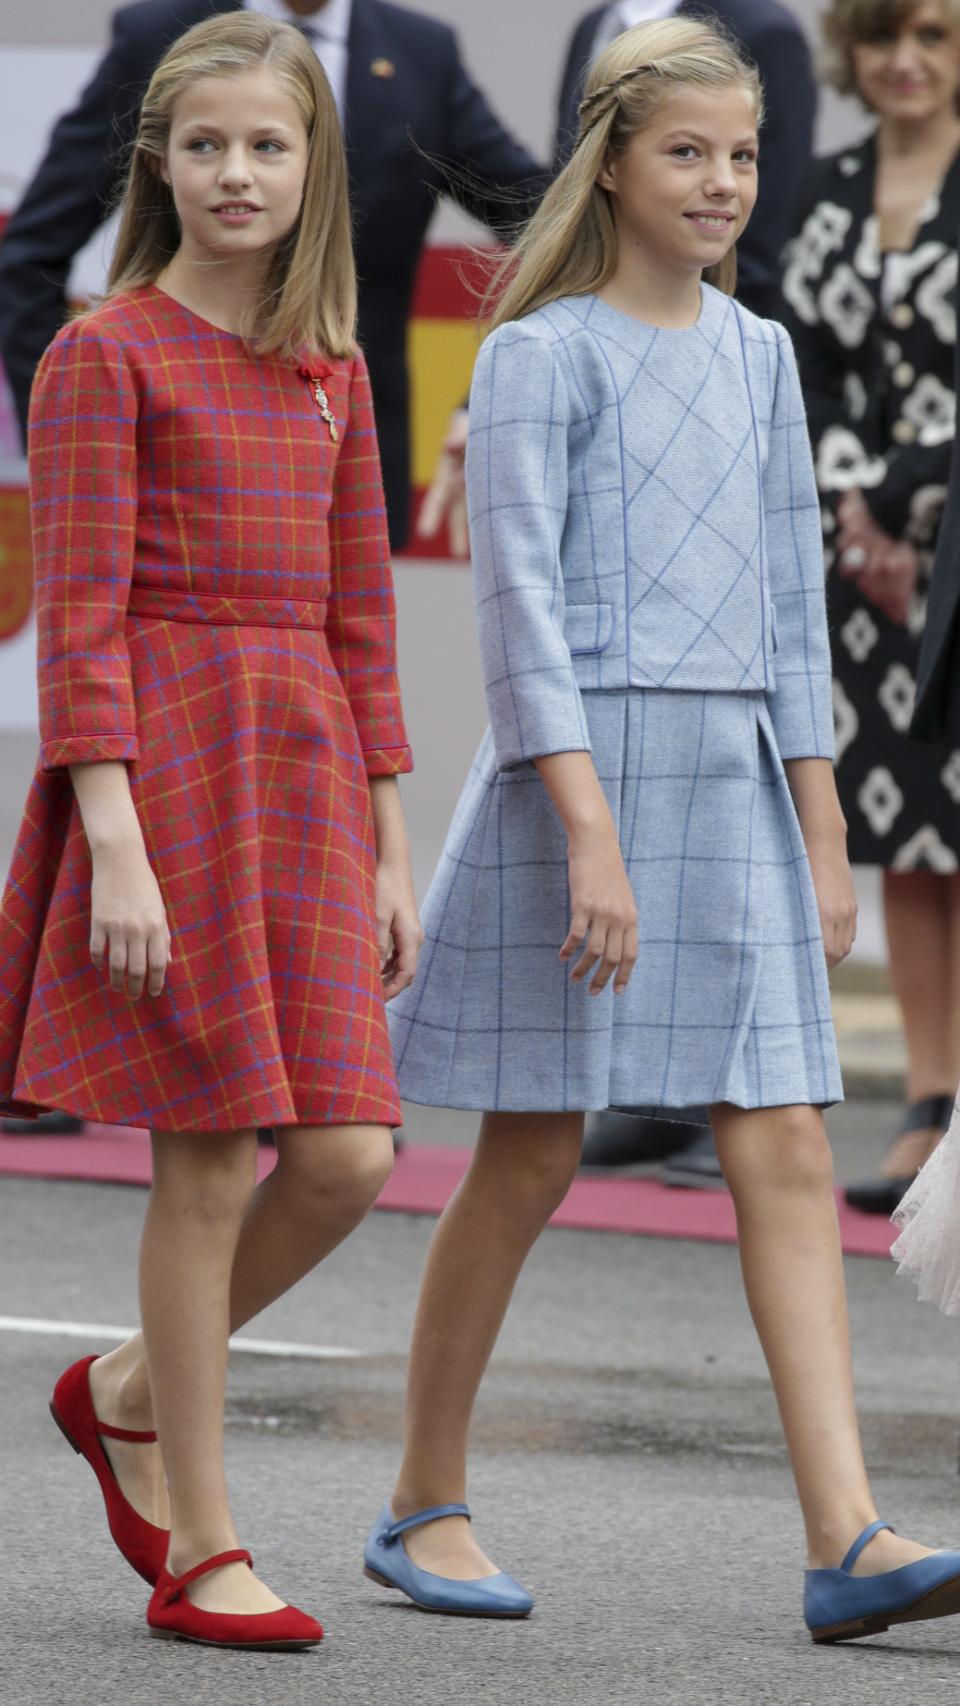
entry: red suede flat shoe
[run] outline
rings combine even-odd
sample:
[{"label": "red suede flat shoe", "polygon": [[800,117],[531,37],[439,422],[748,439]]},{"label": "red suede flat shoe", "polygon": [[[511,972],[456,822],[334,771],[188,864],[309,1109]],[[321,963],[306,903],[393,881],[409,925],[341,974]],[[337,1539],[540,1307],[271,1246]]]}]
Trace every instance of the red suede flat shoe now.
[{"label": "red suede flat shoe", "polygon": [[131,1566],[153,1587],[165,1565],[170,1531],[153,1525],[138,1513],[123,1494],[100,1440],[100,1436],[139,1443],[156,1442],[154,1432],[122,1429],[102,1422],[96,1416],[90,1391],[89,1370],[96,1357],[88,1356],[69,1367],[57,1382],[50,1405],[53,1419],[76,1452],[87,1460],[97,1477],[103,1495],[110,1532],[120,1551]]},{"label": "red suede flat shoe", "polygon": [[164,1566],[148,1606],[147,1619],[151,1636],[231,1648],[300,1650],[317,1645],[323,1637],[322,1626],[315,1620],[291,1605],[272,1612],[255,1614],[212,1613],[197,1607],[186,1597],[185,1588],[201,1576],[230,1563],[242,1562],[253,1568],[251,1555],[245,1549],[234,1549],[213,1556],[174,1578]]}]

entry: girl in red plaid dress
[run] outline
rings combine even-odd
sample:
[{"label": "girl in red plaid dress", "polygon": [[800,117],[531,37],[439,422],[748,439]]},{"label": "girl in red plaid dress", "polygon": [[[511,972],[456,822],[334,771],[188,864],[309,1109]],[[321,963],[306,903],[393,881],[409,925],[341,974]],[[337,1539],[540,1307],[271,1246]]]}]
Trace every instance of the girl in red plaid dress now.
[{"label": "girl in red plaid dress", "polygon": [[[155,1586],[147,1617],[155,1633],[253,1646],[314,1644],[321,1628],[260,1584],[237,1545],[223,1473],[222,1430],[228,1335],[309,1272],[366,1214],[389,1173],[399,1109],[383,1003],[411,981],[420,939],[396,776],[411,766],[396,685],[393,594],[367,370],[354,342],[355,294],[344,155],[336,107],[312,49],[296,30],[241,11],[201,23],[171,47],[146,93],[107,300],[60,332],[40,366],[32,403],[30,459],[40,657],[42,752],[0,916],[0,1104],[151,1127],[155,1173],[141,1251],[142,1337],[67,1370],[54,1392],[53,1415],[99,1476],[113,1534],[128,1560]],[[276,1128],[278,1166],[255,1191],[256,1127]]]}]

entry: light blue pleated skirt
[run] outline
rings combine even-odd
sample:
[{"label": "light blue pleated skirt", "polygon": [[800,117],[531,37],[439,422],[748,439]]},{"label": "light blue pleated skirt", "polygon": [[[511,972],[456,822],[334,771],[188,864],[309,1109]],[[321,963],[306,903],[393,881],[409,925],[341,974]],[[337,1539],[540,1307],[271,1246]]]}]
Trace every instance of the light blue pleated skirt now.
[{"label": "light blue pleated skirt", "polygon": [[787,1104],[827,1104],[843,1098],[817,904],[801,834],[763,695],[638,690],[583,693],[595,764],[616,824],[639,915],[639,958],[625,994],[591,997],[558,959],[570,914],[565,833],[533,764],[498,774],[488,730],[469,775],[422,911],[426,937],[416,981],[389,1008],[401,1096],[418,1103],[475,1110],[597,1110],[615,1104],[684,1109],[724,1101],[746,1108]]}]

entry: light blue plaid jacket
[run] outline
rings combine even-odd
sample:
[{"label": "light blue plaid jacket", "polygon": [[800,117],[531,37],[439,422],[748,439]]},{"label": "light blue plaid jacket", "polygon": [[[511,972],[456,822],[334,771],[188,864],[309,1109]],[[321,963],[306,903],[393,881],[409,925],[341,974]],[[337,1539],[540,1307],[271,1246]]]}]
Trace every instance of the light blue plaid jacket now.
[{"label": "light blue plaid jacket", "polygon": [[482,660],[497,761],[501,769],[550,752],[591,749],[580,689],[655,688],[766,693],[781,757],[833,756],[831,685],[820,519],[802,396],[787,332],[705,285],[698,324],[682,331],[651,328],[591,296],[566,297],[496,330],[481,347],[471,388],[467,483]]}]

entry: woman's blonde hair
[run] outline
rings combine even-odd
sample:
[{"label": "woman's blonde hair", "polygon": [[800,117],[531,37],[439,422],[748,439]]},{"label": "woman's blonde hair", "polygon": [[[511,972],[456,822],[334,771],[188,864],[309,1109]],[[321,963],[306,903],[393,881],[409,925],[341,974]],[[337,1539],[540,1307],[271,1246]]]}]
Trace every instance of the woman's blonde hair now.
[{"label": "woman's blonde hair", "polygon": [[[611,195],[596,182],[608,156],[622,154],[636,134],[648,126],[667,99],[686,88],[721,90],[741,86],[756,103],[758,126],[762,119],[762,93],[757,69],[742,58],[735,44],[707,23],[668,18],[642,24],[622,33],[598,56],[587,77],[580,112],[579,132],[571,159],[552,184],[531,221],[495,271],[485,297],[485,312],[491,329],[566,295],[583,295],[601,288],[613,273],[618,255]],[[736,285],[736,259],[734,249],[704,274],[706,280],[731,295]]]},{"label": "woman's blonde hair", "polygon": [[[923,0],[831,0],[824,10],[821,21],[823,48],[820,58],[821,73],[825,81],[842,95],[859,95],[855,66],[854,50],[881,37],[898,33],[911,14],[917,10]],[[960,29],[960,0],[943,0],[947,26],[955,30]]]},{"label": "woman's blonde hair", "polygon": [[308,136],[307,166],[300,213],[294,226],[276,247],[262,296],[243,331],[256,351],[294,356],[307,350],[341,356],[353,353],[356,325],[356,279],[352,245],[346,161],[337,109],[312,47],[297,29],[250,11],[214,16],[191,28],[172,45],[154,72],[145,95],[121,204],[121,222],[107,286],[108,296],[154,282],[180,245],[180,230],[172,195],[163,177],[176,101],[200,78],[235,76],[260,67],[269,69],[297,105]]}]

